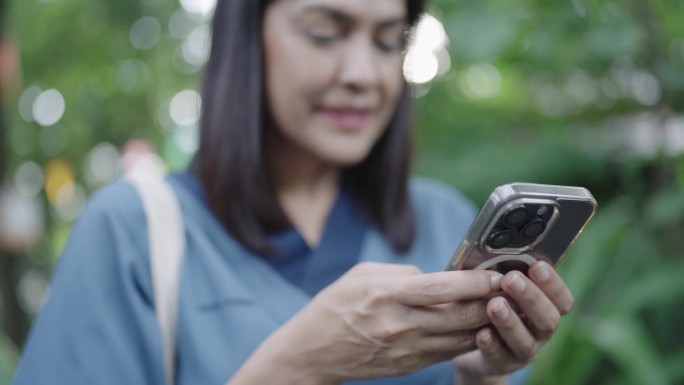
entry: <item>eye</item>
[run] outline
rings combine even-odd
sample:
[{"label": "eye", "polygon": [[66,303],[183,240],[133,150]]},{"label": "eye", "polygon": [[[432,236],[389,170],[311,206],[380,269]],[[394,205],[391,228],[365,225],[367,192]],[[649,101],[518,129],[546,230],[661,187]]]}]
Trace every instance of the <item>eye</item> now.
[{"label": "eye", "polygon": [[407,40],[407,35],[403,28],[392,28],[385,31],[383,31],[377,36],[375,44],[382,51],[388,53],[401,52],[405,49]]},{"label": "eye", "polygon": [[336,24],[329,22],[314,22],[303,27],[302,32],[306,38],[316,45],[324,46],[333,43],[341,38],[342,34],[341,28]]},{"label": "eye", "polygon": [[403,41],[399,42],[389,42],[377,41],[376,44],[377,48],[386,53],[390,53],[403,52],[404,48],[405,48],[405,44]]},{"label": "eye", "polygon": [[328,45],[334,42],[339,38],[336,34],[322,33],[306,33],[307,36],[314,44],[319,45]]}]

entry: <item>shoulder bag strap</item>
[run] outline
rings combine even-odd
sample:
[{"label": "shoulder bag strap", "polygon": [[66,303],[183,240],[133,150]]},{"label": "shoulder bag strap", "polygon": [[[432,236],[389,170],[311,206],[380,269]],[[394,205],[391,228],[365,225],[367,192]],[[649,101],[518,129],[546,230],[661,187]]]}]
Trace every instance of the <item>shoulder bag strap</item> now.
[{"label": "shoulder bag strap", "polygon": [[151,271],[157,319],[160,327],[162,337],[164,369],[167,385],[175,384],[176,334],[179,290],[180,268],[185,247],[185,236],[182,215],[177,197],[169,184],[164,181],[154,180],[141,180],[133,179],[132,182],[141,197],[148,226],[148,235]]}]

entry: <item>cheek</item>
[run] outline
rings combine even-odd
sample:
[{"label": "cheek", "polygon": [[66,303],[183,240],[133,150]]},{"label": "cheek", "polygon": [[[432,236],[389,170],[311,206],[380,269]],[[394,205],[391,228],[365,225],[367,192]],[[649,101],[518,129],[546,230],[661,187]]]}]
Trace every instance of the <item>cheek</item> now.
[{"label": "cheek", "polygon": [[387,71],[387,79],[386,83],[388,84],[388,94],[392,96],[397,101],[405,85],[404,77],[403,72],[403,57],[401,57],[391,61],[393,62],[386,68],[392,68],[392,71]]},{"label": "cheek", "polygon": [[387,98],[387,102],[385,108],[390,110],[390,114],[397,107],[400,99],[405,86],[405,83],[402,71],[398,70],[399,71],[388,71],[387,77],[385,78],[384,83],[385,94]]},{"label": "cheek", "polygon": [[265,88],[272,111],[280,118],[294,119],[293,115],[307,113],[315,102],[319,100],[329,85],[331,76],[330,66],[325,59],[313,52],[294,37],[281,37],[266,42],[264,47],[265,79]]},{"label": "cheek", "polygon": [[291,53],[286,40],[270,38],[267,33],[264,43],[264,87],[268,108],[280,128],[296,124],[301,115],[306,112],[302,96],[306,93],[306,89],[301,89],[302,85],[298,79],[300,75],[297,67],[293,66]]}]

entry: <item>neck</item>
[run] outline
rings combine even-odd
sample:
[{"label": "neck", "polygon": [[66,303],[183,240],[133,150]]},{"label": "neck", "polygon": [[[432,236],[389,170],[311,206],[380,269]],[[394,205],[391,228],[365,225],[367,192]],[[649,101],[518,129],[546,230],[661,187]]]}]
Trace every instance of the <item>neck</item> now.
[{"label": "neck", "polygon": [[300,150],[287,146],[281,138],[273,138],[267,141],[267,166],[280,204],[295,228],[299,231],[310,246],[314,246],[318,244],[322,236],[327,218],[337,196],[341,181],[341,170],[336,166],[328,164],[311,154],[304,153]]}]

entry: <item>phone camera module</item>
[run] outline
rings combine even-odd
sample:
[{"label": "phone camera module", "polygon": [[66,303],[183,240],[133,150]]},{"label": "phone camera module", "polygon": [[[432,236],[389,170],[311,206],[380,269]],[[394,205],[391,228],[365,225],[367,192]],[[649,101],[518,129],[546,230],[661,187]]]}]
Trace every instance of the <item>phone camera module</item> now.
[{"label": "phone camera module", "polygon": [[488,234],[483,237],[482,241],[491,251],[504,252],[518,252],[526,248],[539,240],[547,230],[554,215],[555,209],[553,204],[544,202],[523,202],[507,208],[502,214],[500,214]]},{"label": "phone camera module", "polygon": [[491,248],[495,249],[499,249],[503,248],[512,242],[514,237],[513,233],[509,230],[500,230],[502,231],[497,231],[491,234],[488,239],[488,243]]},{"label": "phone camera module", "polygon": [[544,232],[546,228],[546,224],[544,220],[540,217],[536,217],[531,220],[526,224],[524,226],[522,230],[522,236],[529,238],[534,238],[538,236]]},{"label": "phone camera module", "polygon": [[505,215],[504,220],[505,223],[510,226],[516,226],[520,225],[525,222],[528,216],[528,210],[524,207],[518,207],[511,210]]}]

